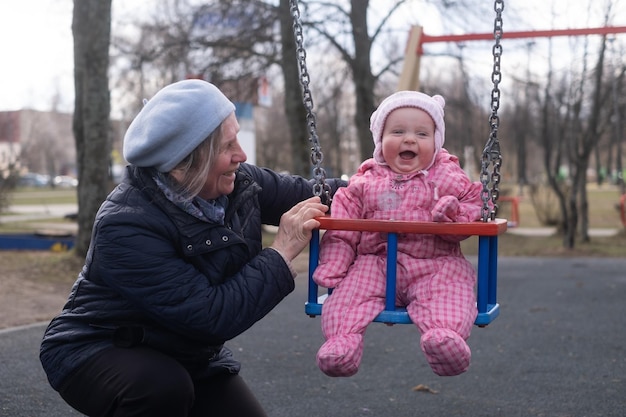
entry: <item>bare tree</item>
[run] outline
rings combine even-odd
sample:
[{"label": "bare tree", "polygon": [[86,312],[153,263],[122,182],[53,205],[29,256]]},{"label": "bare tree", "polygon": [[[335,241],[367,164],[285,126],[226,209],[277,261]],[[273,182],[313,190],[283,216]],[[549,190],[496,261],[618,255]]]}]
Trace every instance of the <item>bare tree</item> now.
[{"label": "bare tree", "polygon": [[84,256],[88,248],[93,224],[96,212],[109,191],[109,157],[110,153],[109,126],[110,101],[108,81],[109,53],[111,22],[111,0],[74,0],[72,29],[74,40],[74,54],[75,106],[73,124],[76,148],[78,175],[78,232],[75,249],[77,255]]},{"label": "bare tree", "polygon": [[32,172],[47,174],[52,177],[62,174],[70,174],[75,166],[75,153],[71,128],[72,124],[72,114],[52,112],[44,112],[33,110],[22,110],[23,126],[23,138],[20,154],[20,162],[22,166]]},{"label": "bare tree", "polygon": [[[300,81],[300,71],[293,29],[294,19],[290,0],[279,0],[277,7],[265,0],[213,0],[196,7],[191,0],[159,1],[159,10],[148,20],[137,24],[139,31],[132,36],[116,38],[114,42],[121,61],[128,62],[122,80],[133,83],[132,87],[149,85],[154,91],[164,84],[190,74],[213,82],[219,86],[257,77],[273,66],[280,66],[284,90],[284,106],[290,139],[292,164],[291,172],[309,176],[310,163],[309,134]],[[352,129],[341,128],[343,133],[349,132],[359,140],[359,160],[372,154],[373,144],[369,130],[369,118],[377,105],[376,88],[384,95],[388,94],[383,84],[390,79],[403,59],[403,44],[399,43],[391,19],[408,0],[372,4],[367,0],[332,2],[317,0],[300,0],[305,41],[309,56],[316,54],[328,55],[330,46],[350,70],[351,88],[329,92],[322,92],[328,85],[316,84],[320,92],[319,97],[337,98],[336,93],[341,93],[343,104],[350,93],[353,98],[348,114],[353,118]],[[316,94],[315,112],[328,122],[339,113],[327,103],[322,103]],[[385,58],[376,60],[376,68],[372,69],[372,48],[375,43]],[[352,141],[354,137],[342,138],[335,137],[331,146],[335,149],[343,147],[339,141]],[[314,68],[311,72],[314,83],[322,71]],[[369,27],[368,14],[377,16],[373,27]],[[139,97],[149,96],[153,91],[138,93]],[[331,161],[336,169],[338,161]],[[155,80],[151,86],[147,80]]]},{"label": "bare tree", "polygon": [[[612,133],[608,148],[607,163],[607,172],[619,189],[620,194],[626,194],[626,185],[624,180],[624,176],[622,160],[623,127],[624,121],[623,115],[626,114],[626,103],[622,98],[624,95],[624,80],[626,73],[626,65],[619,66],[614,64],[612,70],[610,86],[611,92],[610,100],[612,109],[611,122]],[[609,41],[614,61],[617,57],[621,60],[621,54],[617,54],[615,50],[615,38],[610,38]]]},{"label": "bare tree", "polygon": [[[606,36],[604,36],[601,43],[592,79],[591,106],[586,126],[581,132],[574,152],[575,157],[574,162],[576,167],[573,185],[573,192],[570,198],[570,209],[573,214],[576,206],[580,207],[581,213],[581,219],[580,232],[583,242],[589,242],[589,213],[586,176],[592,151],[596,148],[599,140],[602,136],[606,118],[602,119],[605,113],[603,107],[607,91],[603,88],[604,70],[605,72]],[[567,238],[568,247],[574,248],[574,237],[577,226],[575,214],[569,221],[569,230],[570,234]]]},{"label": "bare tree", "polygon": [[352,72],[352,78],[354,86],[355,102],[354,122],[357,136],[360,144],[360,150],[361,156],[372,155],[374,147],[369,129],[369,119],[376,107],[375,88],[378,79],[384,74],[396,63],[402,59],[397,53],[377,74],[373,73],[371,62],[372,45],[378,37],[382,37],[387,23],[394,13],[406,0],[395,0],[373,30],[369,28],[367,18],[370,0],[350,0],[350,9],[346,9],[342,4],[338,3],[322,1],[308,1],[309,13],[308,26],[337,50]]},{"label": "bare tree", "polygon": [[351,86],[350,71],[336,54],[330,53],[320,58],[319,69],[317,73],[318,89],[317,99],[319,136],[324,150],[324,164],[329,170],[329,174],[333,176],[339,176],[345,173],[354,173],[359,165],[360,160],[355,153],[356,145],[353,132],[354,109],[351,105],[354,95]]},{"label": "bare tree", "polygon": [[297,60],[299,52],[296,48],[296,41],[294,33],[294,25],[298,10],[292,10],[290,0],[280,0],[279,7],[279,16],[282,52],[280,61],[284,82],[284,108],[289,128],[292,159],[291,172],[308,177],[310,170],[310,153],[308,145],[309,134],[306,122],[306,109],[303,103],[303,94],[300,79],[300,66]]},{"label": "bare tree", "polygon": [[[577,233],[583,242],[589,241],[589,227],[587,186],[587,173],[593,151],[597,146],[605,131],[610,109],[603,105],[608,94],[604,77],[604,64],[607,40],[603,38],[599,45],[596,61],[591,72],[586,67],[588,47],[585,47],[582,71],[578,74],[573,73],[574,82],[565,76],[557,87],[552,85],[553,75],[550,70],[545,90],[542,129],[542,142],[544,149],[544,158],[549,184],[558,197],[562,215],[562,223],[560,228],[563,234],[563,244],[565,248],[575,248]],[[561,168],[567,162],[569,169],[566,179],[561,174]]]},{"label": "bare tree", "polygon": [[[282,69],[284,88],[284,108],[287,118],[291,154],[289,171],[303,175],[309,175],[310,157],[308,147],[305,110],[303,106],[293,29],[293,21],[288,0],[281,0],[277,7],[268,2],[257,0],[214,0],[198,5],[190,1],[171,1],[159,2],[159,9],[145,21],[133,23],[138,27],[139,36],[120,35],[113,40],[120,62],[126,61],[127,66],[120,78],[131,91],[136,91],[139,97],[145,97],[154,91],[144,91],[147,85],[149,90],[156,90],[165,84],[186,77],[200,78],[212,82],[225,91],[229,97],[235,101],[256,102],[256,86],[254,82],[276,65]],[[287,137],[283,137],[277,148],[283,150]],[[135,100],[134,105],[139,108],[139,101]]]},{"label": "bare tree", "polygon": [[[281,106],[260,106],[254,110],[255,123],[257,163],[262,166],[268,167],[281,172],[286,171],[291,172],[293,163],[291,147],[291,143],[287,140],[290,136],[286,115]],[[272,102],[282,102],[284,99],[284,94],[278,90],[273,90],[272,95]]]}]

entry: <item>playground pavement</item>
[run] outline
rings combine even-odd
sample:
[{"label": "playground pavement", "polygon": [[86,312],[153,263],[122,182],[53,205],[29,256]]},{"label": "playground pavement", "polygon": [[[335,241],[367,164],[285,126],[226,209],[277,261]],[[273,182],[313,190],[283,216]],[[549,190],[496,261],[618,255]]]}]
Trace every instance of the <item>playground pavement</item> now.
[{"label": "playground pavement", "polygon": [[[365,353],[359,374],[349,378],[328,378],[315,366],[315,353],[322,341],[319,318],[309,318],[303,313],[306,296],[306,276],[299,276],[297,289],[265,318],[243,335],[228,343],[243,364],[242,374],[272,417],[410,416],[537,417],[624,417],[626,413],[626,259],[500,258],[499,265],[499,287],[500,317],[486,328],[475,328],[469,340],[473,353],[472,365],[466,374],[454,377],[439,377],[432,373],[419,349],[419,335],[412,325],[371,324],[365,337]],[[45,323],[0,331],[0,417],[41,417],[81,416],[64,403],[48,385],[38,360],[38,347]]]}]

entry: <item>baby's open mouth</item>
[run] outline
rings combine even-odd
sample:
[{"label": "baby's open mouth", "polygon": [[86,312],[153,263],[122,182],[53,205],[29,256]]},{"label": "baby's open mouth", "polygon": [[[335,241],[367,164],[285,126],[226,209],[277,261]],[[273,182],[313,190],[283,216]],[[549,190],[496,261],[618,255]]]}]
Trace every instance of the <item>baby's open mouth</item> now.
[{"label": "baby's open mouth", "polygon": [[406,159],[406,160],[415,158],[416,157],[416,153],[412,151],[404,151],[399,154],[399,155],[401,158],[402,159]]}]

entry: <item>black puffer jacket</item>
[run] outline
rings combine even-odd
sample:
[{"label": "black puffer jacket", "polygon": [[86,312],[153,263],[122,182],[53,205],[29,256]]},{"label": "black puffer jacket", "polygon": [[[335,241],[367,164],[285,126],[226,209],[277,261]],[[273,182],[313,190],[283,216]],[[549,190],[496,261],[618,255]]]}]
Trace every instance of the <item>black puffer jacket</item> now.
[{"label": "black puffer jacket", "polygon": [[[109,195],[96,216],[91,243],[84,266],[60,315],[53,319],[45,332],[39,356],[51,384],[57,391],[69,375],[91,357],[114,344],[121,346],[147,345],[176,357],[196,378],[215,372],[238,372],[239,364],[222,344],[243,332],[263,317],[295,288],[289,266],[276,251],[261,247],[261,224],[278,225],[281,215],[299,201],[312,196],[312,183],[299,177],[285,176],[243,163],[237,175],[235,188],[229,199],[224,225],[202,222],[171,203],[156,186],[148,170],[130,166],[124,181]],[[332,191],[338,185],[330,179]]]}]

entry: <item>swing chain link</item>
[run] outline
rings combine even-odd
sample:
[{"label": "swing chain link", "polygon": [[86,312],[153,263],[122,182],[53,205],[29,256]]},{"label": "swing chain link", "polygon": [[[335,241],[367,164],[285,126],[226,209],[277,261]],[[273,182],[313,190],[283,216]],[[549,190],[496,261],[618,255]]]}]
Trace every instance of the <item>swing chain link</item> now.
[{"label": "swing chain link", "polygon": [[[491,79],[493,84],[493,88],[491,94],[491,114],[489,118],[490,134],[488,141],[482,153],[481,170],[480,176],[483,187],[481,197],[483,202],[482,215],[482,220],[485,222],[495,219],[498,208],[497,201],[499,197],[499,185],[501,177],[500,172],[502,161],[499,142],[497,134],[499,128],[500,120],[498,114],[498,110],[500,106],[500,93],[499,84],[502,77],[500,64],[502,52],[502,47],[500,42],[503,34],[503,29],[502,12],[504,8],[504,0],[495,0],[494,5],[494,9],[496,13],[494,24],[494,36],[495,42],[492,49],[493,61],[493,69]],[[489,164],[493,164],[491,174],[489,171]],[[490,201],[493,205],[493,210],[489,206]],[[489,190],[489,183],[493,184]]]},{"label": "swing chain link", "polygon": [[290,10],[293,21],[293,28],[296,47],[297,60],[300,74],[300,81],[302,88],[303,100],[303,104],[306,110],[306,119],[310,137],[309,138],[311,145],[311,161],[313,165],[313,176],[315,180],[313,187],[313,194],[320,197],[323,203],[330,206],[332,200],[331,195],[331,189],[328,183],[326,183],[326,173],[322,165],[324,157],[321,148],[316,125],[316,117],[314,111],[314,105],[311,91],[309,87],[310,79],[306,62],[306,51],[304,47],[303,36],[303,30],[300,18],[300,13],[297,0],[290,0]]}]

